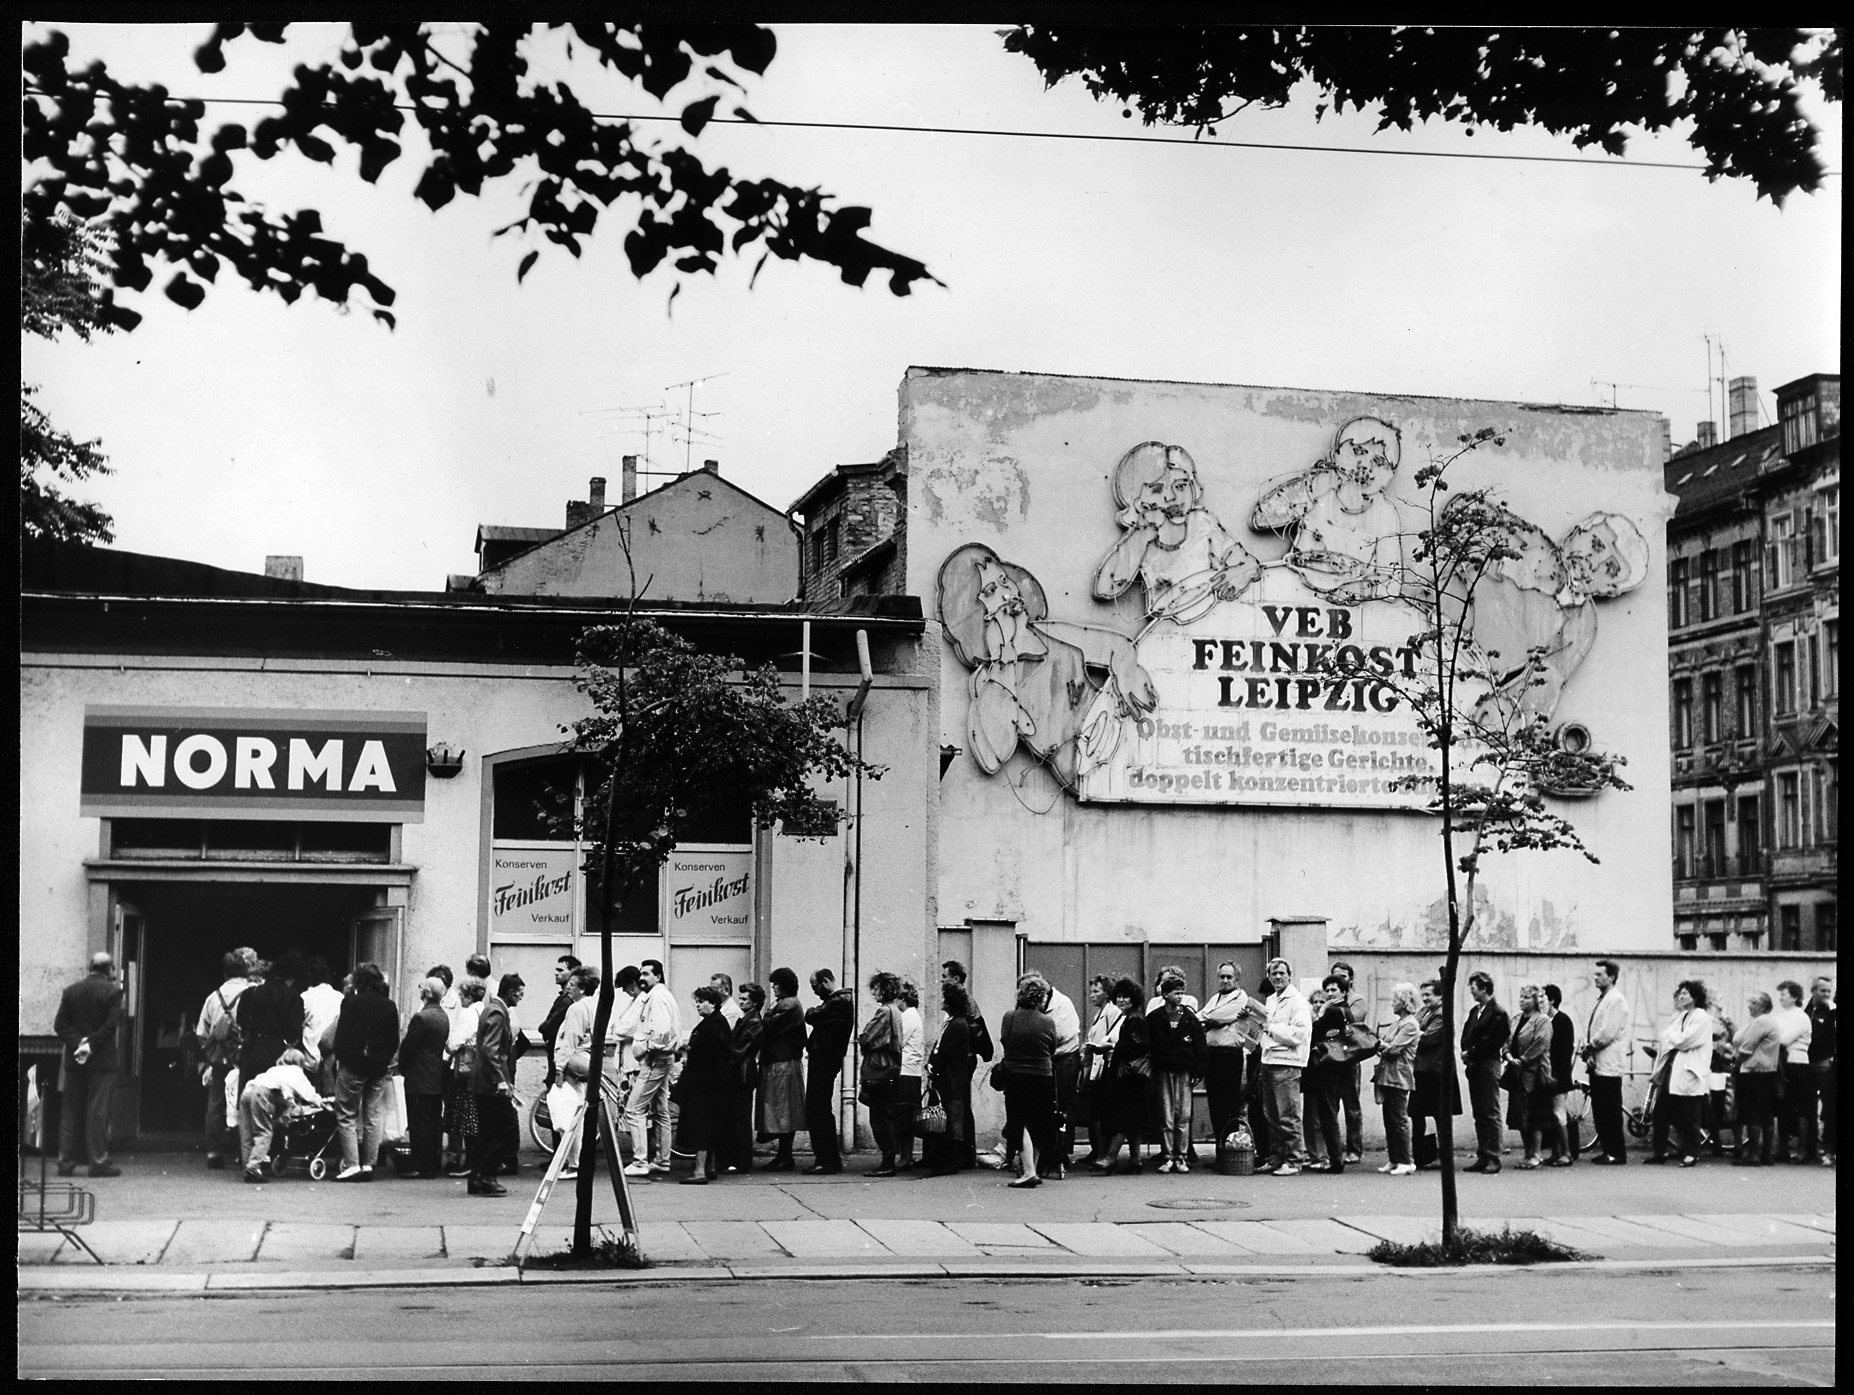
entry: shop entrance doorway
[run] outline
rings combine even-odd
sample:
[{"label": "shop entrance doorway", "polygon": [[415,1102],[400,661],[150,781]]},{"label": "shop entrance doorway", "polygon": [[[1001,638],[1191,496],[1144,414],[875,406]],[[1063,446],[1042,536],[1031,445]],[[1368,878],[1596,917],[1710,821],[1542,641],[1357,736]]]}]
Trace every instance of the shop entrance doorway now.
[{"label": "shop entrance doorway", "polygon": [[205,1000],[222,982],[221,960],[226,951],[245,945],[275,963],[292,951],[324,961],[336,986],[357,960],[376,959],[389,975],[396,975],[399,910],[377,906],[379,887],[271,882],[166,881],[116,884],[114,891],[125,921],[139,927],[139,952],[134,959],[139,985],[136,1019],[130,1026],[130,1055],[139,1065],[139,1134],[198,1135],[203,1123],[205,1096],[194,1028]]}]

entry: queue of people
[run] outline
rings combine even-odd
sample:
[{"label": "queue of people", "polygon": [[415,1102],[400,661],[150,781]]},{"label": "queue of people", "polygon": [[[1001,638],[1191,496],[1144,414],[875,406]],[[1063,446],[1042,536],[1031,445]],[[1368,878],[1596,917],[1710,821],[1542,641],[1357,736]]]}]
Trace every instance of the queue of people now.
[{"label": "queue of people", "polygon": [[[1309,997],[1286,960],[1273,959],[1252,996],[1233,962],[1217,966],[1217,987],[1200,1006],[1177,966],[1162,966],[1151,993],[1130,978],[1094,977],[1085,1016],[1039,972],[1023,973],[995,1041],[956,960],[944,963],[937,1012],[923,1014],[918,986],[887,971],[870,976],[871,1013],[858,1029],[853,993],[825,969],[812,974],[807,1008],[792,970],[774,969],[766,986],[715,976],[691,994],[691,1030],[657,960],[619,971],[602,1054],[630,1143],[629,1176],[668,1174],[674,1147],[699,1159],[692,1186],[753,1167],[756,1143],[773,1148],[763,1170],[796,1171],[795,1136],[808,1133],[816,1175],[844,1171],[837,1135],[838,1083],[852,1046],[879,1156],[870,1176],[951,1175],[979,1161],[972,1087],[982,1061],[1003,1098],[1005,1125],[991,1162],[1024,1189],[1066,1176],[1079,1128],[1086,1128],[1093,1171],[1191,1171],[1196,1089],[1203,1087],[1212,1137],[1253,1146],[1259,1174],[1338,1173],[1361,1162],[1363,1083],[1382,1114],[1388,1176],[1438,1167],[1441,1118],[1469,1113],[1476,1152],[1465,1172],[1501,1172],[1508,1130],[1520,1138],[1519,1170],[1626,1164],[1629,1124],[1651,1136],[1648,1162],[1694,1167],[1707,1147],[1743,1166],[1834,1161],[1837,1008],[1828,978],[1751,994],[1740,1028],[1698,979],[1678,983],[1660,1039],[1642,1050],[1653,1063],[1647,1102],[1632,1119],[1623,1112],[1633,1018],[1614,960],[1595,961],[1597,1000],[1579,1028],[1557,984],[1521,984],[1510,1014],[1484,970],[1467,975],[1472,1004],[1451,1042],[1438,979],[1392,986],[1385,1020],[1373,1022],[1349,964],[1336,963]],[[439,964],[416,986],[419,1006],[403,1025],[379,965],[360,963],[337,989],[322,962],[292,954],[272,964],[244,948],[225,955],[224,980],[204,1001],[198,1020],[207,1167],[236,1158],[247,1182],[268,1181],[273,1140],[292,1116],[326,1111],[338,1151],[336,1181],[367,1182],[378,1164],[390,1077],[401,1077],[410,1173],[467,1178],[471,1195],[503,1195],[501,1178],[516,1170],[515,1065],[527,1041],[513,1014],[526,989],[517,973],[491,980],[489,959],[471,955],[461,979]],[[68,1079],[59,1172],[69,1176],[86,1156],[93,1176],[116,1175],[95,1105],[106,1098],[123,993],[104,954],[59,1007]],[[547,1079],[585,1091],[601,976],[561,955],[553,1004],[537,1031],[547,1051]]]}]

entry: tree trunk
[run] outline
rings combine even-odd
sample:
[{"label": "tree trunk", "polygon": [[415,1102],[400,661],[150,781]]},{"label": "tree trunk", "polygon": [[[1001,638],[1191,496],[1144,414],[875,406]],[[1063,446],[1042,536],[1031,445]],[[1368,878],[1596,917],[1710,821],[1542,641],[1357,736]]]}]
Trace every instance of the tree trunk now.
[{"label": "tree trunk", "polygon": [[[615,997],[612,930],[615,902],[614,894],[613,821],[616,780],[613,776],[608,784],[607,806],[605,811],[601,885],[601,985],[589,1049],[587,1104],[581,1134],[581,1163],[577,1180],[572,1255],[577,1260],[589,1260],[592,1254],[591,1221],[595,1189],[595,1151],[600,1141],[599,1125],[603,1106],[602,1091],[604,1046]],[[623,1163],[614,1148],[604,1164],[616,1170]]]}]

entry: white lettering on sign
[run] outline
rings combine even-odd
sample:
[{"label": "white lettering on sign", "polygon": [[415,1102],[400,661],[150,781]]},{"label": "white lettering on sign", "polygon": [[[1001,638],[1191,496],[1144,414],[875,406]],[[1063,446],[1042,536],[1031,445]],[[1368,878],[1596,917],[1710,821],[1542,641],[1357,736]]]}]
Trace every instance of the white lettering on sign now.
[{"label": "white lettering on sign", "polygon": [[390,793],[396,791],[383,744],[380,740],[370,740],[364,743],[350,782],[347,787],[350,793],[371,788]]},{"label": "white lettering on sign", "polygon": [[[215,737],[205,734],[196,734],[181,741],[175,749],[174,766],[176,778],[189,788],[198,790],[210,788],[222,779],[227,767],[227,754],[223,744]],[[194,756],[205,754],[207,764],[203,770],[195,768]]]},{"label": "white lettering on sign", "polygon": [[120,784],[125,789],[133,788],[138,777],[151,787],[163,787],[165,782],[167,736],[159,734],[152,735],[146,744],[137,736],[126,733],[122,738]]},{"label": "white lettering on sign", "polygon": [[312,753],[308,742],[300,738],[292,738],[289,746],[287,786],[290,790],[304,790],[306,781],[320,780],[329,791],[341,791],[341,770],[344,742],[339,738],[329,738],[318,753]]},{"label": "white lettering on sign", "polygon": [[234,764],[234,786],[240,789],[258,788],[274,790],[275,784],[271,774],[271,769],[279,755],[275,743],[264,737],[237,737],[235,741]]}]

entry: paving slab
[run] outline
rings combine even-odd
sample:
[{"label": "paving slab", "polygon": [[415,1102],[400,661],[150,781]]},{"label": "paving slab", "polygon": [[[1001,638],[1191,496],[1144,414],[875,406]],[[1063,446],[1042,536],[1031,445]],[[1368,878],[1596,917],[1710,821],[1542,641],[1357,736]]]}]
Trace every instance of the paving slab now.
[{"label": "paving slab", "polygon": [[[113,1265],[147,1265],[157,1263],[174,1236],[179,1222],[171,1220],[96,1221],[78,1232],[104,1262]],[[58,1263],[69,1262],[72,1257],[87,1264],[93,1262],[74,1246],[59,1256]]]},{"label": "paving slab", "polygon": [[181,1220],[161,1259],[163,1266],[244,1262],[254,1259],[267,1225],[262,1220],[242,1219],[218,1220]]},{"label": "paving slab", "polygon": [[1248,1256],[1250,1252],[1184,1222],[1124,1223],[1120,1228],[1178,1256],[1211,1259],[1217,1258],[1232,1259]]},{"label": "paving slab", "polygon": [[1306,1255],[1331,1253],[1325,1249],[1297,1236],[1257,1221],[1222,1221],[1209,1220],[1190,1222],[1194,1226],[1251,1254],[1264,1255]]},{"label": "paving slab", "polygon": [[363,1225],[356,1229],[352,1257],[357,1264],[372,1266],[382,1264],[394,1265],[415,1260],[440,1260],[446,1257],[442,1227],[435,1226],[409,1226]]},{"label": "paving slab", "polygon": [[69,1245],[61,1234],[54,1232],[25,1232],[18,1235],[18,1263],[22,1265],[44,1265],[53,1263],[59,1253],[69,1250],[86,1263],[94,1263],[77,1248]]},{"label": "paving slab", "polygon": [[947,1222],[950,1230],[963,1239],[988,1251],[994,1249],[1012,1251],[1048,1252],[1054,1249],[1054,1243],[1022,1222],[960,1222]]},{"label": "paving slab", "polygon": [[[448,1258],[454,1261],[480,1259],[497,1262],[507,1259],[514,1247],[518,1234],[518,1224],[492,1225],[446,1225],[442,1227],[445,1251]],[[570,1231],[559,1227],[538,1227],[527,1253],[547,1253],[563,1249],[570,1241]]]},{"label": "paving slab", "polygon": [[681,1223],[652,1223],[641,1228],[639,1235],[640,1248],[648,1264],[671,1264],[702,1263],[709,1259]]},{"label": "paving slab", "polygon": [[1709,1242],[1692,1237],[1663,1230],[1653,1230],[1645,1226],[1613,1216],[1545,1217],[1548,1223],[1565,1225],[1603,1237],[1613,1246],[1705,1250],[1711,1248]]},{"label": "paving slab", "polygon": [[275,1222],[267,1227],[256,1256],[260,1261],[290,1261],[352,1259],[357,1227],[349,1225],[297,1222]]},{"label": "paving slab", "polygon": [[1802,1227],[1823,1231],[1832,1236],[1836,1233],[1836,1217],[1832,1214],[1786,1213],[1770,1213],[1774,1219]]},{"label": "paving slab", "polygon": [[1372,1216],[1346,1217],[1345,1224],[1371,1237],[1402,1245],[1439,1242],[1441,1231],[1440,1219],[1406,1216]]},{"label": "paving slab", "polygon": [[1312,1246],[1334,1253],[1349,1253],[1362,1254],[1378,1243],[1378,1237],[1370,1235],[1334,1219],[1317,1218],[1277,1219],[1266,1222],[1268,1228],[1305,1241]]},{"label": "paving slab", "polygon": [[981,1258],[983,1252],[938,1221],[887,1219],[862,1219],[856,1223],[894,1255],[916,1258]]},{"label": "paving slab", "polygon": [[1796,1225],[1767,1215],[1735,1213],[1687,1213],[1689,1219],[1723,1226],[1751,1236],[1761,1244],[1797,1244],[1819,1245],[1832,1239],[1813,1228]]},{"label": "paving slab", "polygon": [[1765,1243],[1755,1236],[1709,1221],[1703,1221],[1680,1215],[1663,1214],[1659,1215],[1631,1215],[1620,1218],[1633,1222],[1653,1231],[1683,1235],[1728,1247],[1747,1247]]},{"label": "paving slab", "polygon": [[707,1257],[720,1260],[759,1260],[785,1257],[786,1253],[761,1224],[749,1221],[688,1221],[683,1223],[685,1231]]},{"label": "paving slab", "polygon": [[1492,1228],[1496,1229],[1503,1224],[1515,1230],[1531,1230],[1556,1243],[1600,1256],[1606,1253],[1613,1242],[1602,1232],[1581,1227],[1568,1220],[1538,1216],[1518,1216],[1495,1222]]},{"label": "paving slab", "polygon": [[1107,1223],[1075,1222],[1033,1222],[1031,1227],[1070,1253],[1092,1257],[1136,1259],[1168,1259],[1176,1252],[1138,1235],[1131,1227]]},{"label": "paving slab", "polygon": [[847,1218],[791,1221],[766,1221],[762,1227],[788,1254],[797,1259],[869,1257],[892,1257],[892,1252],[872,1235]]}]

